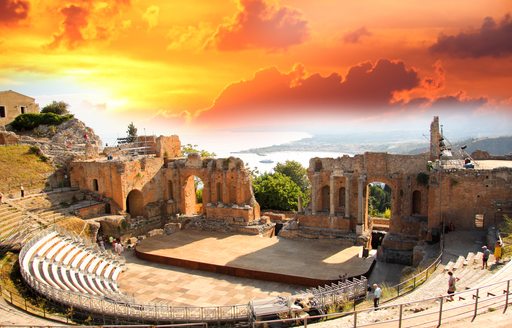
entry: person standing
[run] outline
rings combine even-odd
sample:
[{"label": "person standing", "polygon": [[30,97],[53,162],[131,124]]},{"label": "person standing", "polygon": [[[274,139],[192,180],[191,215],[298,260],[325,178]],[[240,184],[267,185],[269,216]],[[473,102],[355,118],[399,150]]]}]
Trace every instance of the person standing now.
[{"label": "person standing", "polygon": [[455,277],[453,274],[453,272],[449,271],[448,273],[449,277],[448,282],[448,290],[447,292],[449,296],[448,301],[453,301],[453,294],[455,293],[456,289],[456,282],[460,280],[460,279]]},{"label": "person standing", "polygon": [[378,284],[373,284],[374,292],[373,291],[374,301],[374,308],[377,309],[379,305],[380,299],[382,294],[382,290]]},{"label": "person standing", "polygon": [[21,197],[24,197],[25,193],[25,191],[23,185],[20,185],[20,193]]},{"label": "person standing", "polygon": [[486,270],[488,268],[487,264],[490,254],[490,252],[486,245],[482,246],[483,251],[482,260],[482,271],[485,267]]},{"label": "person standing", "polygon": [[497,241],[495,245],[494,254],[495,259],[495,263],[498,264],[500,262],[502,254],[502,246],[500,242],[501,241]]}]

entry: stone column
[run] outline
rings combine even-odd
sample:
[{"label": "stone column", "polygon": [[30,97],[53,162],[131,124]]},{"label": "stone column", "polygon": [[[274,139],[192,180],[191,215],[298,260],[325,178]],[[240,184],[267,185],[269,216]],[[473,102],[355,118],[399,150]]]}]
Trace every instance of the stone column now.
[{"label": "stone column", "polygon": [[358,179],[358,203],[357,224],[359,225],[363,225],[364,207],[363,201],[364,199],[363,195],[364,191],[364,187],[366,178],[364,175],[360,175]]},{"label": "stone column", "polygon": [[349,218],[350,216],[350,194],[351,176],[346,174],[345,179],[345,215],[344,213],[345,218]]},{"label": "stone column", "polygon": [[312,215],[316,215],[316,211],[317,203],[316,205],[317,199],[317,193],[318,187],[319,173],[317,172],[315,172],[313,176],[312,193],[311,205]]},{"label": "stone column", "polygon": [[330,216],[335,216],[335,203],[334,198],[335,192],[334,185],[335,179],[334,175],[331,174],[330,179]]}]

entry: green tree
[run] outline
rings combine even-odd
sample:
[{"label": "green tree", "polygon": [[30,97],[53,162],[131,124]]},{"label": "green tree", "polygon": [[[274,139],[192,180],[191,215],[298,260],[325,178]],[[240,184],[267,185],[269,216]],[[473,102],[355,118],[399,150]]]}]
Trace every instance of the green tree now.
[{"label": "green tree", "polygon": [[[380,184],[370,184],[369,189],[369,201],[368,199],[369,207],[369,214],[372,216],[381,217],[385,217],[387,209],[388,211],[391,207],[391,188],[385,184],[383,188]],[[389,215],[390,211],[387,215]]]},{"label": "green tree", "polygon": [[137,136],[137,129],[132,121],[128,126],[127,131],[127,137],[129,142],[133,142],[136,140]]},{"label": "green tree", "polygon": [[255,178],[253,185],[256,199],[263,209],[288,210],[296,210],[299,195],[303,195],[299,186],[289,177],[281,173],[277,172],[272,174],[266,173]]},{"label": "green tree", "polygon": [[274,171],[285,175],[291,178],[291,180],[295,182],[301,189],[304,193],[308,191],[310,187],[310,183],[307,177],[307,169],[302,166],[299,162],[292,160],[288,160],[283,164],[279,163],[274,167]]},{"label": "green tree", "polygon": [[69,106],[70,105],[62,101],[53,101],[53,102],[43,107],[43,108],[40,113],[53,113],[58,115],[62,115],[69,114],[68,108]]},{"label": "green tree", "polygon": [[198,145],[193,145],[189,143],[190,144],[182,145],[181,147],[182,155],[186,157],[190,154],[194,153],[198,153],[202,158],[212,158],[217,156],[214,152],[210,152],[206,150],[202,150],[198,149]]}]

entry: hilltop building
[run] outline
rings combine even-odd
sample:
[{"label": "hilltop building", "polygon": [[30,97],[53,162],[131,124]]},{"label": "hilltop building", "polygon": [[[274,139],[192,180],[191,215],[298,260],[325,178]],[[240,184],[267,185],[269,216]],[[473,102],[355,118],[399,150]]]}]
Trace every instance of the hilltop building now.
[{"label": "hilltop building", "polygon": [[36,103],[34,98],[27,96],[11,90],[5,91],[0,91],[0,126],[4,126],[8,124],[14,120],[18,115],[28,113],[39,113],[39,105]]}]

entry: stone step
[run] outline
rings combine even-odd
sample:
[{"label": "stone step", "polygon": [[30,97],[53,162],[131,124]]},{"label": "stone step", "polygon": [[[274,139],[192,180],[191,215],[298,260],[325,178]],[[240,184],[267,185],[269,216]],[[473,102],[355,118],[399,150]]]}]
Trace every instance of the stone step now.
[{"label": "stone step", "polygon": [[460,270],[463,266],[465,259],[463,256],[459,256],[453,267],[453,271]]},{"label": "stone step", "polygon": [[473,258],[474,260],[475,254],[473,252],[469,252],[467,256],[465,261],[464,262],[464,266],[468,266],[466,265],[471,264],[473,263]]},{"label": "stone step", "polygon": [[453,261],[449,261],[446,266],[445,265],[444,271],[452,271],[455,264]]}]

